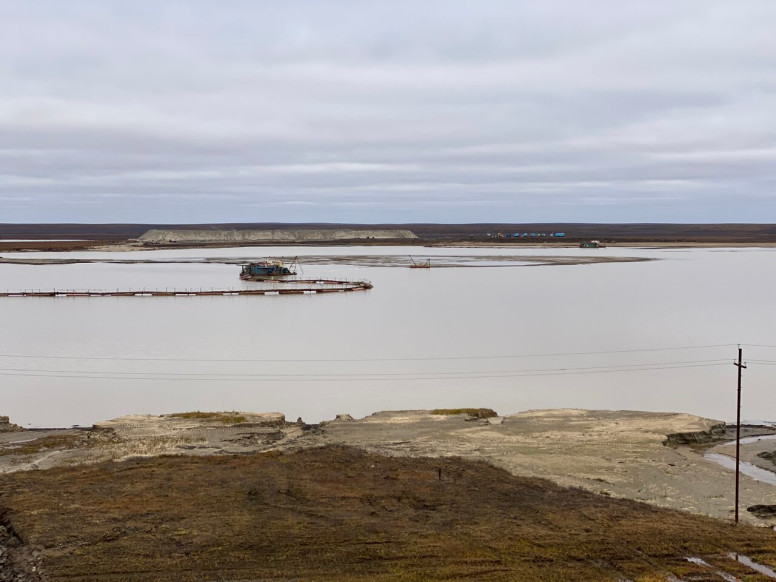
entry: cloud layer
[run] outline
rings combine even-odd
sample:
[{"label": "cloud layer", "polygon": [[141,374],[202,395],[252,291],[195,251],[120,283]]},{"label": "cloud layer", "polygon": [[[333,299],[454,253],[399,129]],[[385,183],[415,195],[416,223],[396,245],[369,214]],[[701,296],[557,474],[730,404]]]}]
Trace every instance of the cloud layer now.
[{"label": "cloud layer", "polygon": [[769,0],[663,3],[631,1],[461,2],[453,0],[416,2],[336,1],[101,1],[13,0],[0,5],[0,222],[54,221],[107,222],[313,221],[349,222],[614,221],[773,222],[776,198],[776,5]]}]

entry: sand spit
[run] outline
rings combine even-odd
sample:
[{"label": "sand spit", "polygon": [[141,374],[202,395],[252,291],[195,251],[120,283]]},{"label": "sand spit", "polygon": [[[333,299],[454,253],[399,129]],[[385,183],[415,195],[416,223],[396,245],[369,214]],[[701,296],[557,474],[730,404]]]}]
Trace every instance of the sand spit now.
[{"label": "sand spit", "polygon": [[[644,262],[655,259],[639,257],[585,256],[490,255],[483,256],[431,256],[431,268],[467,268],[480,267],[485,268],[539,266],[582,265],[606,263]],[[216,257],[159,259],[75,258],[46,258],[0,257],[0,264],[41,265],[93,263],[120,264],[233,264],[237,265],[255,261],[256,257]],[[413,264],[408,255],[300,255],[294,259],[301,265],[346,265],[362,267],[395,267],[406,268]],[[430,258],[424,255],[423,261]]]},{"label": "sand spit", "polygon": [[[373,453],[405,457],[460,457],[471,460],[484,460],[515,475],[546,478],[560,485],[577,487],[608,496],[633,499],[660,506],[726,519],[732,517],[733,473],[704,458],[696,442],[718,439],[724,428],[723,423],[686,414],[619,411],[541,410],[481,419],[466,413],[441,414],[430,411],[380,412],[358,420],[342,414],[337,419],[315,425],[286,421],[281,413],[260,414],[239,412],[152,416],[128,416],[96,424],[92,429],[31,430],[0,434],[0,473],[163,455],[215,455],[294,450],[338,444],[354,446]],[[745,510],[750,505],[776,505],[776,487],[741,477],[742,519],[763,525],[776,521],[756,518]],[[747,458],[756,459],[764,444],[745,445]],[[684,435],[669,442],[669,435]]]}]

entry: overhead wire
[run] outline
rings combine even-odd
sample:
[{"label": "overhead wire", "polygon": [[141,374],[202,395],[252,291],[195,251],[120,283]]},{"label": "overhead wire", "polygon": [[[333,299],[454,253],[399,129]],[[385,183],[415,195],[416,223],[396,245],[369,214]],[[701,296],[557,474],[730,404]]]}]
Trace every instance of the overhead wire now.
[{"label": "overhead wire", "polygon": [[[714,359],[712,360],[699,360],[672,362],[652,362],[631,364],[576,367],[541,368],[514,370],[485,370],[465,371],[409,372],[339,373],[283,374],[263,373],[259,374],[245,373],[210,373],[202,372],[198,373],[184,372],[154,372],[154,374],[167,377],[184,376],[211,376],[228,377],[232,376],[279,377],[291,376],[295,377],[344,376],[378,376],[435,375],[442,374],[454,376],[459,375],[502,373],[508,374],[528,372],[581,371],[603,369],[649,368],[653,366],[663,366],[712,363],[727,363],[728,360]],[[88,374],[93,372],[86,370],[54,370],[19,368],[0,369],[1,372],[32,372],[71,373]],[[147,372],[110,372],[114,374],[129,375],[143,375]],[[102,373],[99,370],[93,373]]]},{"label": "overhead wire", "polygon": [[[728,359],[703,359],[589,366],[563,366],[501,370],[375,372],[303,373],[180,372],[79,370],[28,368],[0,368],[0,376],[9,376],[75,379],[195,381],[279,382],[321,382],[372,381],[484,379],[620,373],[729,365]],[[546,352],[526,354],[458,356],[393,357],[379,358],[257,358],[243,359],[161,358],[91,356],[76,356],[24,354],[0,354],[0,358],[17,358],[49,360],[132,362],[260,363],[349,363],[461,361],[496,360],[647,353],[734,347],[740,344],[706,344],[663,347],[565,352]],[[776,365],[774,360],[751,360],[756,363]]]},{"label": "overhead wire", "polygon": [[670,362],[577,368],[557,368],[472,372],[432,372],[328,374],[265,374],[261,375],[243,374],[169,373],[123,372],[103,372],[27,370],[0,370],[0,375],[9,376],[90,379],[202,381],[299,382],[355,381],[436,380],[476,379],[573,375],[653,371],[658,370],[706,367],[728,365],[729,361],[713,360],[683,362]]},{"label": "overhead wire", "polygon": [[572,356],[599,355],[633,353],[640,353],[704,349],[731,347],[739,344],[710,344],[704,345],[608,350],[566,352],[546,352],[525,354],[455,356],[390,357],[380,358],[233,358],[217,359],[195,358],[124,357],[102,356],[77,356],[18,354],[0,354],[2,358],[102,361],[152,361],[189,362],[205,362],[212,363],[217,362],[234,363],[247,362],[268,363],[272,362],[283,363],[324,363],[369,362],[422,361],[443,361],[512,359]]}]

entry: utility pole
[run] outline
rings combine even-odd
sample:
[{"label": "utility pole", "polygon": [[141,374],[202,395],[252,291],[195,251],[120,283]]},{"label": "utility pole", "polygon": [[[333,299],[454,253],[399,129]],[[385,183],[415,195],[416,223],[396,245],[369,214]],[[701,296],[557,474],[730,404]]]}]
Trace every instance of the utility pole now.
[{"label": "utility pole", "polygon": [[738,361],[733,364],[738,368],[737,397],[737,411],[736,434],[736,464],[735,487],[735,523],[738,524],[739,520],[739,499],[740,457],[740,436],[741,414],[741,403],[742,371],[746,366],[742,361],[742,349],[739,345],[738,352]]}]

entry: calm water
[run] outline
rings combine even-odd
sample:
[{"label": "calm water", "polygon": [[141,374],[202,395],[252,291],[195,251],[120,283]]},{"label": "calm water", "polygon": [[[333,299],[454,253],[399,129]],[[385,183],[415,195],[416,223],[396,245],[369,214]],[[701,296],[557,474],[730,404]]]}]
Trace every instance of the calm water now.
[{"label": "calm water", "polygon": [[[415,270],[396,267],[361,267],[333,264],[304,266],[304,275],[370,279],[376,287],[369,292],[316,296],[242,297],[0,299],[0,413],[25,426],[83,425],[129,413],[162,413],[196,409],[278,411],[312,423],[345,412],[359,417],[378,410],[472,406],[492,407],[504,415],[532,408],[571,407],[681,411],[728,420],[735,418],[735,346],[682,350],[627,352],[621,350],[743,343],[776,345],[776,310],[772,301],[776,280],[776,251],[769,249],[532,249],[528,250],[368,248],[257,248],[105,253],[68,253],[66,257],[168,260],[174,258],[294,256],[313,255],[412,255],[419,259],[441,255],[574,255],[640,256],[659,260],[641,263]],[[38,266],[0,265],[0,289],[50,288],[235,288],[251,284],[238,281],[238,266],[214,264],[98,264]],[[750,419],[776,419],[776,366],[751,361],[745,373],[743,417]],[[746,360],[776,360],[776,348],[744,347]],[[646,364],[664,368],[638,372],[627,367]],[[25,253],[14,257],[62,257],[51,253]]]}]

